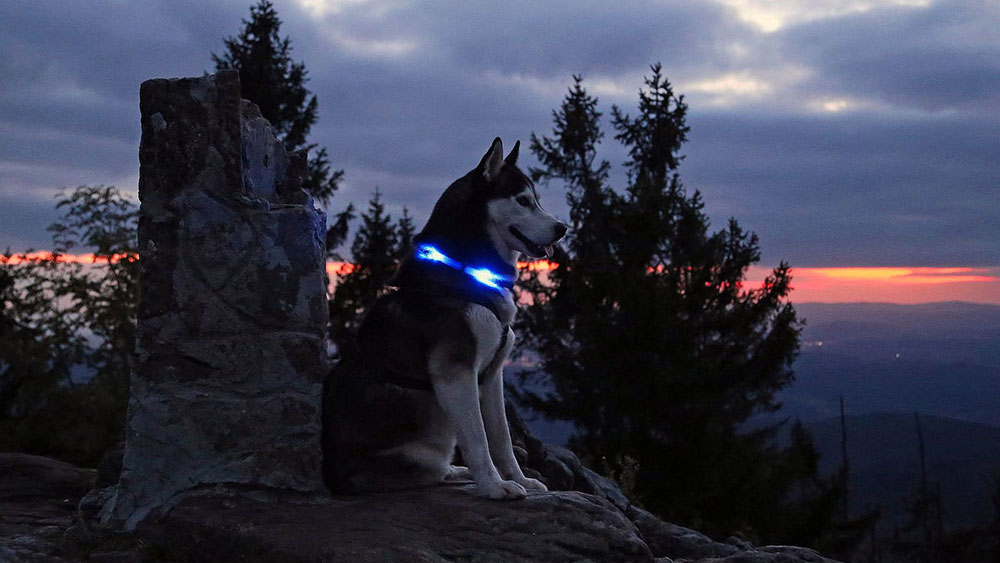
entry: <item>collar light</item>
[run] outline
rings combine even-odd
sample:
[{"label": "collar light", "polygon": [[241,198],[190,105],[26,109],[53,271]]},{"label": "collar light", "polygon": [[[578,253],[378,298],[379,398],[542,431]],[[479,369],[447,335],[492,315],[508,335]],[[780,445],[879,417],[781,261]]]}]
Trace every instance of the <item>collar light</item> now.
[{"label": "collar light", "polygon": [[422,244],[417,247],[415,254],[416,258],[423,260],[440,263],[463,272],[481,284],[496,290],[503,291],[504,287],[501,283],[512,284],[512,281],[508,280],[501,275],[497,274],[486,268],[478,268],[465,265],[460,262],[449,257],[444,254],[434,246],[427,244]]},{"label": "collar light", "polygon": [[481,283],[490,287],[497,289],[501,289],[501,286],[497,284],[497,280],[502,280],[502,277],[485,268],[477,268],[465,267],[463,271]]},{"label": "collar light", "polygon": [[419,246],[416,251],[416,257],[423,260],[442,263],[456,269],[462,269],[461,263],[450,258],[439,251],[438,249],[431,245],[424,244]]}]

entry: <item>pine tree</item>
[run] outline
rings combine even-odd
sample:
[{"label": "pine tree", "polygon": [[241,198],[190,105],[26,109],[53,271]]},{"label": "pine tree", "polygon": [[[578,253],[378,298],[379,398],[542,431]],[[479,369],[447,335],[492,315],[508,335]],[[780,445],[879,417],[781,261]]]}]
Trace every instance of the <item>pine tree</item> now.
[{"label": "pine tree", "polygon": [[928,477],[924,436],[919,413],[913,412],[917,439],[920,479],[906,500],[906,508],[909,518],[901,530],[905,535],[905,540],[896,542],[896,548],[904,550],[909,549],[916,559],[924,558],[935,559],[936,552],[940,549],[944,532],[941,510],[941,494],[940,483],[931,483]]},{"label": "pine tree", "polygon": [[630,458],[638,461],[634,490],[645,506],[675,522],[698,525],[715,534],[751,530],[762,538],[781,539],[783,522],[773,512],[783,510],[790,482],[805,476],[811,445],[798,433],[796,449],[784,451],[773,444],[777,426],[746,431],[746,423],[753,415],[776,411],[775,393],[794,379],[791,367],[799,346],[800,323],[787,298],[790,288],[789,266],[781,263],[758,290],[742,288],[747,269],[761,259],[757,237],[731,219],[725,229],[711,233],[700,193],[688,194],[676,171],[683,157],[678,153],[687,136],[686,106],[655,64],[639,95],[638,112],[634,118],[613,106],[611,119],[617,138],[628,151],[628,185],[621,193],[608,186],[609,164],[595,156],[602,135],[596,99],[586,93],[578,76],[555,117],[552,137],[532,137],[531,148],[543,166],[530,172],[536,180],[565,183],[573,232],[546,283],[530,273],[523,286],[533,302],[520,319],[526,347],[540,355],[540,372],[550,376],[554,394],[521,393],[522,401],[545,415],[573,421],[576,431],[569,444],[592,463],[607,458],[612,471]]},{"label": "pine tree", "polygon": [[330,336],[338,346],[342,346],[356,329],[364,313],[384,291],[384,286],[395,270],[399,251],[399,235],[390,215],[386,212],[380,191],[376,189],[366,212],[361,215],[361,223],[351,245],[352,263],[337,279],[333,297],[330,301]]},{"label": "pine tree", "polygon": [[309,79],[303,62],[293,62],[290,53],[291,49],[289,37],[280,38],[281,21],[270,0],[262,0],[252,7],[250,20],[243,20],[244,28],[237,36],[224,39],[225,51],[222,55],[211,54],[216,70],[235,69],[239,71],[243,97],[255,103],[272,126],[287,150],[313,152],[308,161],[308,173],[302,186],[322,204],[328,203],[338,188],[343,176],[343,170],[332,171],[326,147],[316,149],[318,144],[306,142],[308,134],[318,117],[318,100],[304,85]]},{"label": "pine tree", "polygon": [[403,259],[412,249],[412,244],[415,233],[415,229],[412,218],[409,214],[408,210],[405,206],[402,212],[402,216],[396,226],[396,231],[398,240],[397,243],[396,255],[397,261]]}]

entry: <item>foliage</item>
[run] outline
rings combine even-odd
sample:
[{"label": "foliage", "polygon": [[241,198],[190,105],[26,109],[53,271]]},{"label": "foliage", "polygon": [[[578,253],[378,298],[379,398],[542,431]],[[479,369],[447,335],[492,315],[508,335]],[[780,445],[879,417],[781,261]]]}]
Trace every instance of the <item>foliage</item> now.
[{"label": "foliage", "polygon": [[328,203],[338,188],[343,176],[343,170],[332,171],[327,150],[307,141],[308,134],[318,117],[318,100],[305,86],[309,76],[303,62],[293,62],[289,37],[280,37],[281,22],[270,0],[260,0],[251,10],[250,20],[243,20],[244,28],[237,36],[224,39],[225,49],[222,55],[211,54],[217,70],[234,69],[239,70],[242,95],[257,105],[263,115],[270,123],[288,151],[314,152],[308,160],[308,173],[302,185],[311,195],[323,204]]},{"label": "foliage", "polygon": [[412,218],[405,206],[402,211],[402,215],[396,225],[397,245],[397,250],[396,257],[397,261],[401,260],[411,251],[415,229]]},{"label": "foliage", "polygon": [[[136,245],[136,203],[111,186],[79,186],[75,191],[59,194],[56,207],[64,210],[63,218],[47,228],[52,233],[53,253],[11,255],[9,251],[0,259],[0,424],[0,448],[52,456],[83,465],[94,465],[104,451],[122,439],[135,334],[135,306],[138,301],[138,255]],[[92,263],[84,264],[66,259],[66,254],[78,248],[93,249]],[[75,372],[84,371],[92,376],[85,382],[73,377]]]},{"label": "foliage", "polygon": [[333,225],[327,229],[325,245],[328,260],[341,261],[346,260],[339,252],[338,247],[346,240],[351,221],[356,218],[354,205],[351,202],[346,209],[335,216]]},{"label": "foliage", "polygon": [[752,416],[777,410],[775,393],[793,381],[792,363],[798,353],[800,322],[787,298],[791,280],[787,263],[775,268],[760,288],[744,289],[746,270],[760,259],[758,239],[731,218],[725,229],[711,233],[700,193],[688,193],[676,172],[687,132],[687,106],[655,65],[639,95],[638,113],[634,117],[613,106],[611,119],[616,138],[628,151],[626,188],[618,192],[609,185],[609,163],[596,158],[602,134],[596,99],[587,94],[578,75],[558,111],[553,112],[555,125],[551,138],[531,136],[531,148],[542,166],[530,171],[536,181],[565,184],[572,228],[565,250],[558,251],[546,283],[537,272],[528,274],[522,285],[531,304],[519,322],[528,347],[541,355],[540,370],[524,379],[549,374],[555,394],[521,393],[522,401],[545,415],[573,421],[576,429],[570,445],[587,459],[636,459],[635,490],[646,507],[675,522],[702,527],[710,533],[725,534],[742,530],[759,539],[806,541],[830,520],[832,487],[816,479],[815,452],[805,431],[795,426],[791,448],[775,446],[776,426],[747,430]]},{"label": "foliage", "polygon": [[[307,173],[302,187],[323,205],[329,204],[344,176],[344,170],[332,170],[327,149],[307,141],[307,136],[318,118],[318,99],[305,86],[308,76],[304,63],[292,61],[290,39],[280,35],[281,21],[270,0],[261,0],[250,8],[250,20],[243,19],[243,28],[237,36],[224,39],[225,50],[221,55],[211,54],[216,70],[233,69],[240,71],[241,95],[257,105],[288,151],[304,151],[312,154],[307,160]],[[331,320],[331,338],[336,342],[357,320],[353,313],[359,305],[354,301],[374,298],[357,292],[368,291],[366,283],[355,277],[341,294],[345,295],[353,293],[353,297],[330,302]],[[344,261],[338,250],[346,239],[355,214],[354,204],[336,214],[326,234],[327,260]]]},{"label": "foliage", "polygon": [[402,218],[394,226],[391,216],[386,212],[380,191],[376,189],[366,212],[361,215],[361,223],[351,246],[352,264],[342,266],[330,304],[330,336],[338,346],[342,346],[359,325],[364,313],[378,297],[384,293],[384,286],[394,272],[399,259],[409,250],[413,235],[413,224],[408,212],[404,207]]}]

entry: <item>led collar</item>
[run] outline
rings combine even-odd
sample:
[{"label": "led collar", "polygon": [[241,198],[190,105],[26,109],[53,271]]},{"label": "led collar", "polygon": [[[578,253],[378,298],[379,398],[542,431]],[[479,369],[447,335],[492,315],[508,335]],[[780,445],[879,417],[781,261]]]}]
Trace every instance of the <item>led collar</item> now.
[{"label": "led collar", "polygon": [[487,268],[478,268],[465,265],[460,262],[449,257],[441,252],[434,246],[427,244],[422,244],[417,247],[415,254],[416,258],[427,261],[439,263],[463,272],[478,282],[486,286],[496,290],[504,291],[504,289],[513,285],[513,281],[493,272]]}]

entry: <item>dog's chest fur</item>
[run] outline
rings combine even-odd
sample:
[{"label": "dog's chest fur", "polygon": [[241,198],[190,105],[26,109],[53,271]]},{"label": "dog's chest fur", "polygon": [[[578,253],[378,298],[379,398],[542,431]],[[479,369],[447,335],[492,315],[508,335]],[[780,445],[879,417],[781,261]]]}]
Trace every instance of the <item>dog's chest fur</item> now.
[{"label": "dog's chest fur", "polygon": [[[510,325],[513,319],[515,308],[511,300],[509,304],[510,310],[508,315],[504,315],[508,311],[503,311],[496,315],[484,306],[478,305],[470,305],[467,309],[465,314],[475,339],[476,361],[474,372],[478,374],[487,369],[492,369],[499,366],[493,365],[497,362],[502,363],[506,358],[513,344],[513,333],[510,329]],[[503,350],[499,349],[504,339],[505,332],[507,337]]]},{"label": "dog's chest fur", "polygon": [[443,297],[433,298],[399,292],[381,298],[366,318],[359,333],[360,355],[369,368],[356,375],[375,383],[405,378],[409,383],[430,385],[431,373],[443,374],[448,377],[476,376],[491,367],[491,363],[499,354],[501,363],[514,340],[512,334],[507,335],[508,344],[502,352],[499,348],[517,309],[509,295],[504,299],[491,302],[491,308],[475,303]]}]

